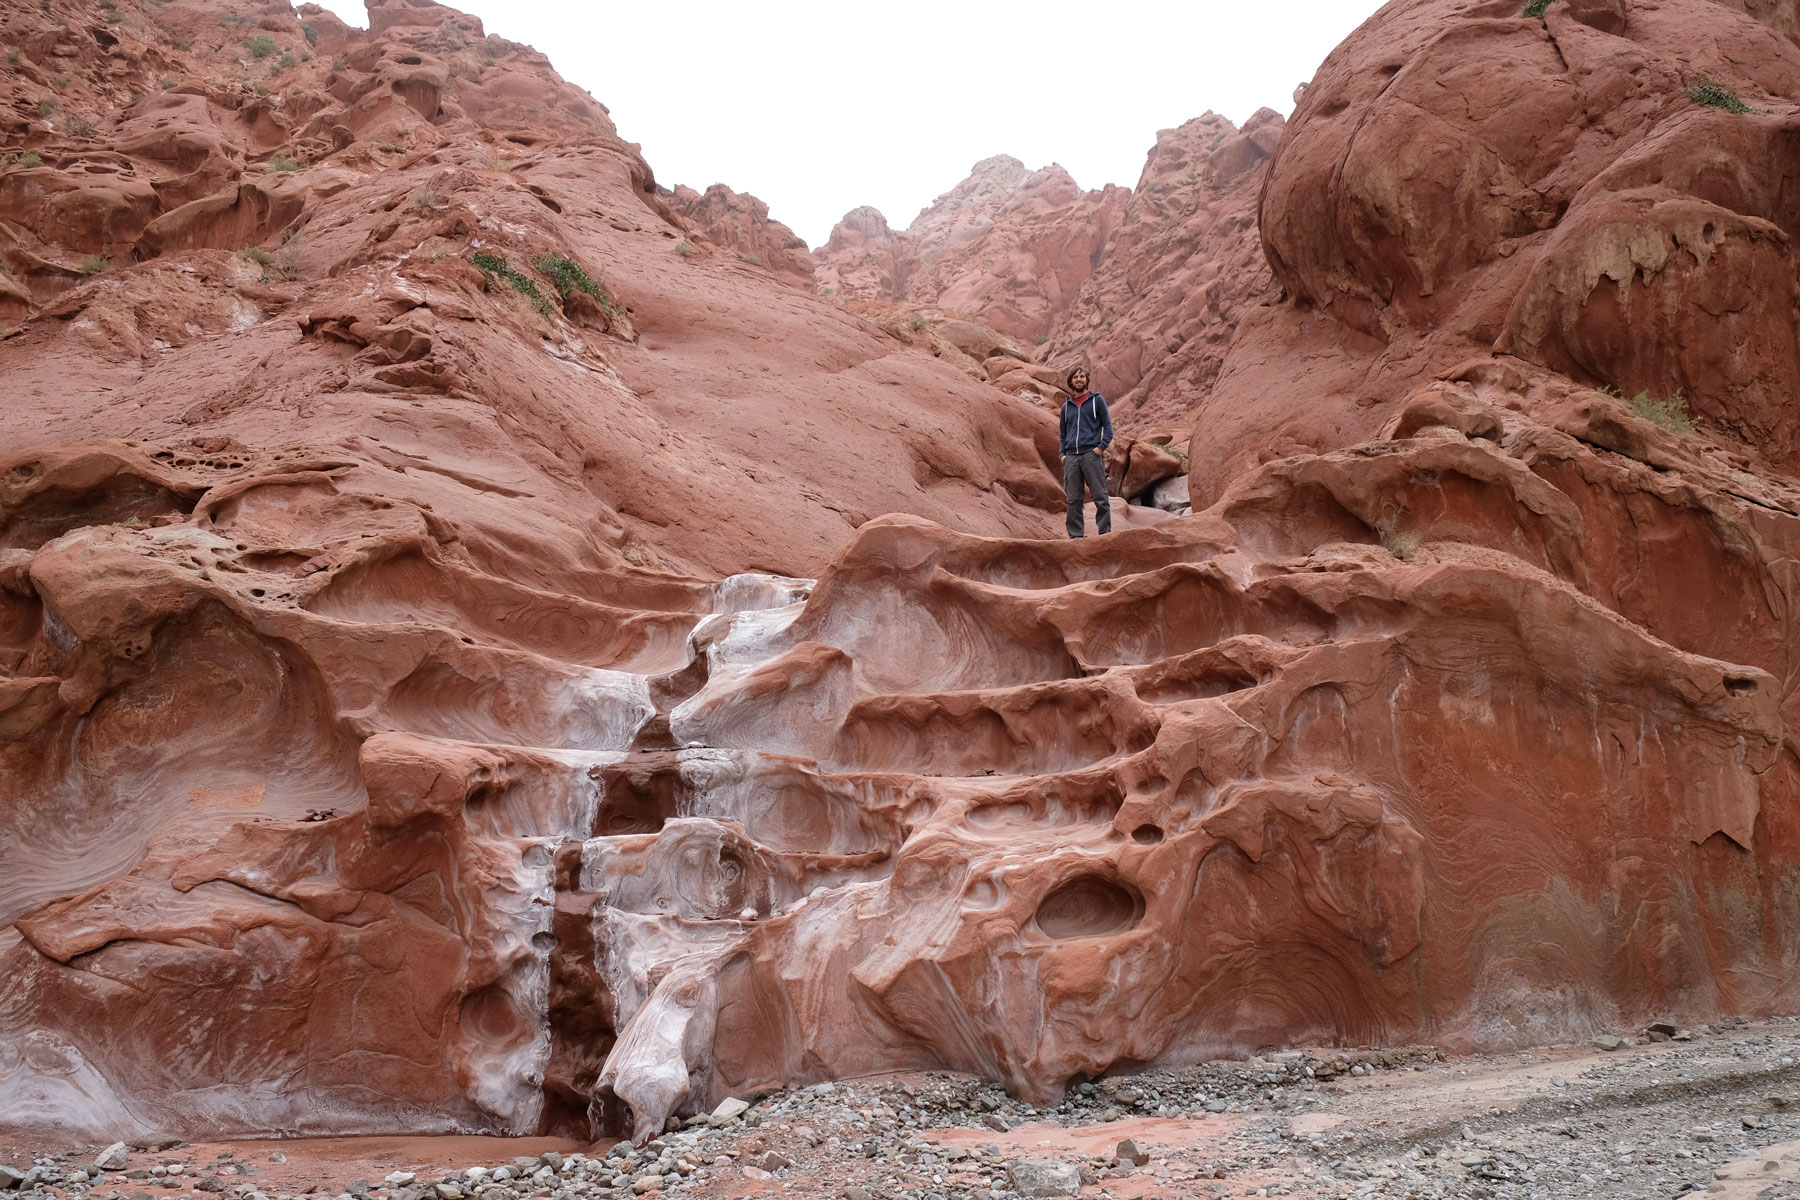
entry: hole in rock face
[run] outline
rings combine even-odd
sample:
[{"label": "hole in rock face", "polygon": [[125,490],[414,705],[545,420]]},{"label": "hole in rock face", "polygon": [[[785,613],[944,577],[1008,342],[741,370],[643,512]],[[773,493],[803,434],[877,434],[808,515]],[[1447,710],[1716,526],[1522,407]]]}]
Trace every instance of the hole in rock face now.
[{"label": "hole in rock face", "polygon": [[532,1034],[531,1026],[509,996],[498,987],[490,986],[468,995],[461,1004],[459,1024],[462,1031],[471,1038],[494,1046],[504,1046],[519,1043]]},{"label": "hole in rock face", "polygon": [[979,910],[989,910],[999,908],[1005,903],[1010,891],[1004,883],[996,879],[978,879],[970,884],[965,894],[965,905],[969,908]]},{"label": "hole in rock face", "polygon": [[558,940],[554,933],[547,931],[540,931],[532,935],[531,942],[533,947],[540,951],[548,952],[557,946]]},{"label": "hole in rock face", "polygon": [[602,798],[592,831],[594,836],[617,836],[658,832],[669,818],[679,812],[687,790],[682,782],[679,770],[672,759],[657,757],[647,764],[627,762],[595,768],[591,776],[600,781]]},{"label": "hole in rock face", "polygon": [[292,551],[266,551],[247,555],[243,563],[252,569],[262,571],[290,571],[308,561],[310,556]]},{"label": "hole in rock face", "polygon": [[1133,840],[1139,844],[1146,845],[1153,845],[1161,843],[1164,839],[1164,833],[1159,827],[1153,824],[1147,823],[1137,827],[1132,834]]},{"label": "hole in rock face", "polygon": [[33,493],[17,505],[0,524],[0,548],[33,549],[80,527],[129,523],[144,524],[162,515],[189,513],[195,501],[139,477],[122,474],[98,486],[52,486]]},{"label": "hole in rock face", "polygon": [[1757,686],[1755,680],[1749,678],[1728,676],[1724,680],[1724,687],[1729,695],[1740,696],[1755,693]]},{"label": "hole in rock face", "polygon": [[1098,876],[1080,876],[1061,885],[1048,894],[1040,904],[1035,917],[1038,929],[1049,937],[1060,940],[1107,936],[1123,932],[1135,926],[1143,917],[1144,905],[1141,895],[1121,884]]},{"label": "hole in rock face", "polygon": [[1170,704],[1217,697],[1257,686],[1258,679],[1234,665],[1218,665],[1191,671],[1177,669],[1150,672],[1138,681],[1136,689],[1141,700],[1154,704]]}]

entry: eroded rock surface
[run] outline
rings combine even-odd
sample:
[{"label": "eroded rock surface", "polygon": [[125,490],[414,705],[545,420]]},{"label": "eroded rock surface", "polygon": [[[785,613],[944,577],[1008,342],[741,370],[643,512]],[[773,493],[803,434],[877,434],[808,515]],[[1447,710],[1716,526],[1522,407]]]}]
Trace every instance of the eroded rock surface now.
[{"label": "eroded rock surface", "polygon": [[840,300],[901,302],[954,309],[1030,346],[1045,340],[1094,268],[1095,262],[1130,192],[1115,186],[1084,192],[1058,164],[1032,172],[1016,159],[1003,155],[978,162],[968,177],[921,212],[904,232],[894,232],[877,209],[853,209],[814,255],[818,285]]},{"label": "eroded rock surface", "polygon": [[[1552,7],[1547,21],[1437,0],[1391,4],[1325,66],[1272,161],[1256,127],[1218,143],[1268,175],[1262,232],[1285,297],[1248,318],[1202,411],[1185,518],[1133,507],[1111,537],[1061,541],[1049,368],[1003,329],[924,306],[872,320],[794,289],[680,212],[592,100],[451,9],[387,0],[363,34],[310,11],[243,11],[295,58],[291,85],[163,90],[186,166],[119,148],[93,222],[59,218],[56,197],[91,188],[91,151],[53,121],[12,126],[45,162],[0,175],[5,254],[23,327],[0,342],[0,367],[19,404],[0,466],[0,1122],[108,1142],[134,1133],[655,1131],[736,1094],[903,1069],[963,1070],[1044,1103],[1081,1078],[1296,1043],[1511,1047],[1727,1012],[1793,1010],[1799,933],[1791,586],[1800,535],[1783,400],[1749,366],[1780,367],[1793,333],[1778,157],[1796,46],[1773,25],[1701,0],[1622,10],[1642,62],[1614,127],[1507,142],[1538,174],[1458,133],[1489,197],[1432,207],[1443,123],[1512,104],[1522,69],[1562,100],[1615,71],[1598,49],[1580,81],[1555,81],[1612,22],[1597,6]],[[1626,195],[1561,167],[1631,140],[1706,134],[1769,228],[1659,181],[1631,210],[1676,240],[1624,242],[1654,297],[1584,324],[1582,223]],[[138,79],[164,61],[216,79],[250,36],[215,12],[122,4],[81,34]],[[1596,391],[1589,359],[1650,388],[1709,345],[1725,365],[1693,377],[1698,430]],[[1748,63],[1758,114],[1697,108],[1673,62],[1704,15],[1692,69]],[[949,244],[991,244],[1016,180],[1001,163],[931,231]],[[1161,495],[1183,457],[1148,435],[1108,463],[1123,489]],[[29,10],[7,17],[21,45],[100,54]],[[1138,209],[1147,258],[1181,263],[1181,220]],[[143,112],[117,83],[94,119],[117,131]],[[1761,282],[1740,298],[1700,246]],[[1204,124],[1169,142],[1189,163]]]},{"label": "eroded rock surface", "polygon": [[1116,421],[1134,434],[1164,428],[1181,430],[1183,445],[1195,412],[1209,394],[1240,321],[1250,308],[1276,299],[1276,290],[1257,233],[1257,207],[1268,165],[1285,128],[1281,115],[1264,108],[1238,129],[1211,112],[1159,135],[1141,177],[1099,253],[1095,270],[1057,323],[1044,350],[1053,362],[1088,364],[1096,388],[1112,399]]},{"label": "eroded rock surface", "polygon": [[[821,293],[843,301],[947,309],[1018,340],[1037,362],[1058,364],[1043,375],[1043,394],[1049,397],[1070,365],[1089,364],[1096,387],[1113,400],[1115,419],[1129,436],[1185,443],[1195,410],[1207,395],[1240,320],[1251,306],[1274,299],[1275,289],[1256,230],[1256,210],[1267,165],[1285,126],[1279,114],[1263,109],[1240,130],[1212,112],[1159,134],[1135,190],[1111,186],[1083,194],[1060,166],[1029,173],[1020,161],[1003,155],[977,164],[970,176],[919,214],[907,229],[898,232],[872,207],[849,212],[814,256]],[[1023,380],[1000,383],[1016,393]]]},{"label": "eroded rock surface", "polygon": [[1270,170],[1259,226],[1277,281],[1292,302],[1254,312],[1195,422],[1193,493],[1198,504],[1213,501],[1247,466],[1283,455],[1344,445],[1376,435],[1419,381],[1450,374],[1473,355],[1495,354],[1594,386],[1668,402],[1678,394],[1738,451],[1765,466],[1791,470],[1797,355],[1791,154],[1800,84],[1800,54],[1786,9],[1695,0],[1655,4],[1549,5],[1544,18],[1523,17],[1510,6],[1443,2],[1389,6],[1330,56],[1303,96]]}]

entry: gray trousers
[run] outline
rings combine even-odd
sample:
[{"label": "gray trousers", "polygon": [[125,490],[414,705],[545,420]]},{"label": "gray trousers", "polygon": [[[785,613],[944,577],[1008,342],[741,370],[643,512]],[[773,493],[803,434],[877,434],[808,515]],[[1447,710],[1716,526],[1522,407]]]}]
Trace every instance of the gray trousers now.
[{"label": "gray trousers", "polygon": [[1102,535],[1110,533],[1110,507],[1107,493],[1104,461],[1099,451],[1091,450],[1064,458],[1064,477],[1067,506],[1066,530],[1069,538],[1083,538],[1085,529],[1084,510],[1084,488],[1095,501],[1097,532]]}]

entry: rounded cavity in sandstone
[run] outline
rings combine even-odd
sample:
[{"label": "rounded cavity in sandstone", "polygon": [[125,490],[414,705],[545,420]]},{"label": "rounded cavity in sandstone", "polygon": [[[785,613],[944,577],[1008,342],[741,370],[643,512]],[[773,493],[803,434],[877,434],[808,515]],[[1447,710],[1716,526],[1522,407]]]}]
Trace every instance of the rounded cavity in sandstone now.
[{"label": "rounded cavity in sandstone", "polygon": [[1083,875],[1070,880],[1051,891],[1040,904],[1034,918],[1037,929],[1052,939],[1061,940],[1110,936],[1128,931],[1142,920],[1145,909],[1143,897],[1136,889],[1097,875]]}]

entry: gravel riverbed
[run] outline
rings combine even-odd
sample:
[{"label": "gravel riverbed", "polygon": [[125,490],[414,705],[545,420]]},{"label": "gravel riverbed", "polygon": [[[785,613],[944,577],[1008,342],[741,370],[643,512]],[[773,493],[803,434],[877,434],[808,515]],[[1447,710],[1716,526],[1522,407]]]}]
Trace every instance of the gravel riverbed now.
[{"label": "gravel riverbed", "polygon": [[467,1137],[309,1138],[192,1144],[159,1137],[110,1146],[61,1146],[0,1136],[0,1186],[14,1200],[597,1200],[664,1194],[673,1197],[825,1196],[853,1200],[990,1200],[1071,1195],[1109,1198],[1289,1196],[1493,1200],[1644,1200],[1700,1194],[1734,1200],[1800,1198],[1800,1017],[1684,1029],[1671,1024],[1587,1043],[1497,1056],[1447,1058],[1431,1047],[1351,1050],[1302,1049],[1080,1084],[1055,1105],[1032,1107],[977,1079],[937,1074],[829,1084],[732,1101],[643,1145]]}]

